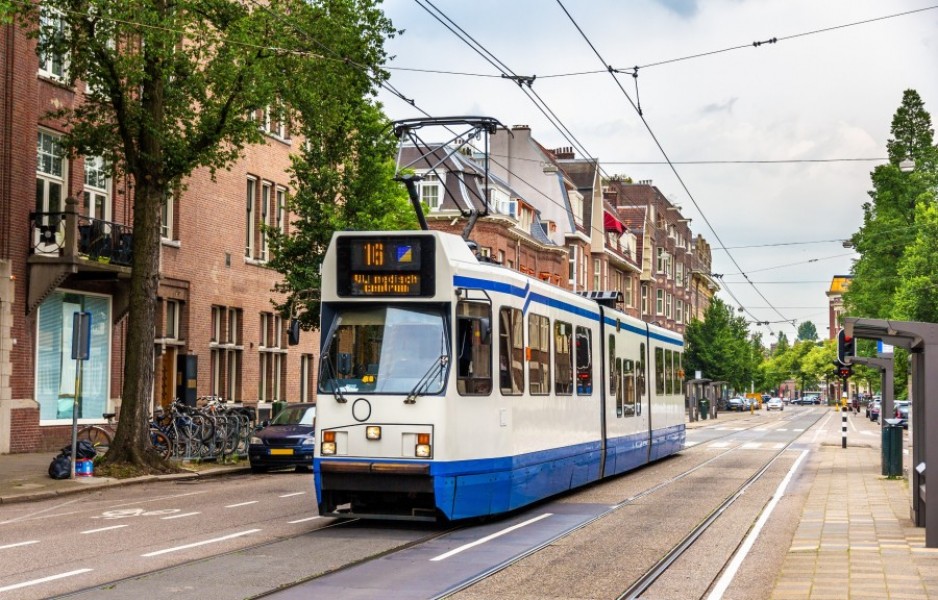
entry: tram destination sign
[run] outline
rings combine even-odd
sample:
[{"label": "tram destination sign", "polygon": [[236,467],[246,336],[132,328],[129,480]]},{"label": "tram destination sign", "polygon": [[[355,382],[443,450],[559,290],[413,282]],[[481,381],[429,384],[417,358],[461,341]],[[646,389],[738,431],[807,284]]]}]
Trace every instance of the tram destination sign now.
[{"label": "tram destination sign", "polygon": [[435,293],[435,239],[429,236],[344,236],[338,238],[336,243],[337,259],[337,295],[341,297],[432,297]]}]

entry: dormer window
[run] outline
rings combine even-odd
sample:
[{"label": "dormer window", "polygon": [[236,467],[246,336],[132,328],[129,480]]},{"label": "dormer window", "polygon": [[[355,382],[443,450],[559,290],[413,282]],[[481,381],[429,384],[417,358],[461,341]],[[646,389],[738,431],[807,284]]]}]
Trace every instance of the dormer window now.
[{"label": "dormer window", "polygon": [[430,210],[439,210],[441,203],[441,183],[436,174],[430,173],[423,175],[423,180],[419,182],[418,186],[421,202],[427,205]]}]

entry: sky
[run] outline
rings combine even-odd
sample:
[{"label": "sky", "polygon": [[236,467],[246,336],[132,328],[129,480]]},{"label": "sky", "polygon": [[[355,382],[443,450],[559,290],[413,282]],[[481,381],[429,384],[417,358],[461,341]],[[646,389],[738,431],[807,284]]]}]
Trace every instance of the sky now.
[{"label": "sky", "polygon": [[[693,235],[700,234],[713,246],[712,272],[723,276],[720,297],[749,321],[770,345],[781,331],[794,340],[799,323],[813,321],[821,338],[828,338],[828,289],[833,275],[848,274],[857,255],[842,245],[862,224],[862,205],[869,200],[871,170],[885,160],[892,118],[906,89],[917,89],[934,121],[938,119],[938,2],[934,0],[481,0],[385,0],[384,12],[403,33],[388,41],[390,84],[415,106],[384,90],[378,97],[390,119],[431,116],[474,115],[493,117],[507,126],[525,124],[545,147],[577,146],[599,160],[605,174],[649,180],[690,218]],[[429,14],[436,7],[516,75],[535,76],[531,89],[568,132],[567,138],[519,87]],[[622,72],[614,80],[606,66]]]}]

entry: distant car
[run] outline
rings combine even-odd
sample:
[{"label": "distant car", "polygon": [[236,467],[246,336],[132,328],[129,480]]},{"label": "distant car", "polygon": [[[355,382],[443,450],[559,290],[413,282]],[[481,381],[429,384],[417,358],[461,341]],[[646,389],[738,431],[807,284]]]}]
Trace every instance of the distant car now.
[{"label": "distant car", "polygon": [[910,410],[910,404],[906,402],[896,407],[896,413],[895,418],[899,419],[899,423],[904,429],[908,429],[908,425]]},{"label": "distant car", "polygon": [[879,401],[874,401],[870,407],[869,414],[869,418],[871,421],[878,422],[880,417],[881,405]]},{"label": "distant car", "polygon": [[[910,401],[906,400],[897,400],[893,402],[894,412],[894,418],[901,418],[900,409],[906,408],[910,405]],[[906,414],[908,412],[906,409]]]},{"label": "distant car", "polygon": [[299,471],[311,470],[315,445],[314,433],[316,410],[316,405],[312,403],[295,403],[288,405],[268,423],[254,433],[250,438],[249,455],[251,470],[256,473],[265,472],[271,468],[292,467]]},{"label": "distant car", "polygon": [[727,411],[742,411],[747,408],[743,398],[731,398],[727,400],[726,407]]},{"label": "distant car", "polygon": [[775,410],[784,411],[784,405],[781,399],[782,398],[774,397],[769,399],[765,406],[767,411]]}]

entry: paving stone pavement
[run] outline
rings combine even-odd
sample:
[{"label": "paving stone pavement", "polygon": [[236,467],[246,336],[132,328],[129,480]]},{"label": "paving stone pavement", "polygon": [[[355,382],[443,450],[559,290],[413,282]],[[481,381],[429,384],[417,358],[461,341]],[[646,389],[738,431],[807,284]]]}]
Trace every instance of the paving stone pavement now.
[{"label": "paving stone pavement", "polygon": [[[841,448],[841,421],[839,417],[828,421],[819,451],[814,456],[816,474],[803,510],[801,522],[795,533],[771,596],[773,600],[882,599],[938,599],[938,549],[925,549],[925,530],[914,526],[910,518],[909,478],[889,479],[881,475],[880,440],[878,426],[859,416],[849,415],[852,425],[848,432],[848,448]],[[904,459],[907,473],[909,458],[907,454]]]}]

